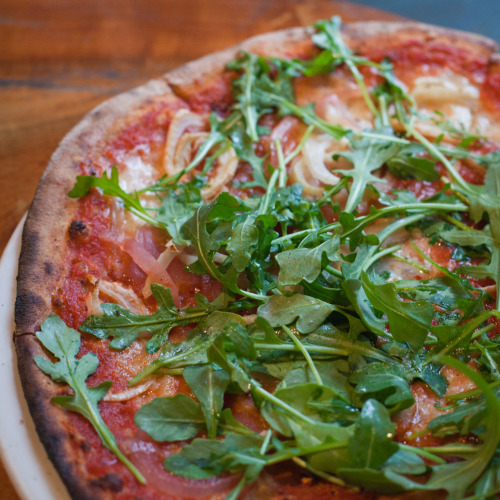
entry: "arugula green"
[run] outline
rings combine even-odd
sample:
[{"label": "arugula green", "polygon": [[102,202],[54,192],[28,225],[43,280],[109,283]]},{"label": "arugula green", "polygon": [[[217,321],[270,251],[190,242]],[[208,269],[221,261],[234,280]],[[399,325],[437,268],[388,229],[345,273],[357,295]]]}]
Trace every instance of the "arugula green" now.
[{"label": "arugula green", "polygon": [[105,446],[125,465],[140,483],[145,484],[145,479],[139,471],[122,452],[118,446],[114,436],[103,420],[99,412],[98,403],[104,397],[111,387],[111,381],[104,382],[94,387],[87,386],[86,379],[96,371],[99,363],[96,354],[88,353],[80,358],[76,358],[80,348],[80,336],[78,332],[67,327],[61,319],[54,315],[50,315],[42,324],[37,337],[45,348],[60,361],[53,362],[43,356],[35,356],[34,361],[40,369],[58,383],[66,383],[74,391],[73,395],[61,396],[55,396],[52,401],[62,407],[80,414],[89,421]]},{"label": "arugula green", "polygon": [[427,484],[428,488],[445,488],[449,493],[449,498],[458,499],[463,497],[468,488],[482,473],[496,452],[497,447],[500,441],[500,430],[498,423],[500,416],[500,402],[496,394],[485,380],[477,373],[468,366],[449,356],[441,356],[439,360],[461,371],[476,384],[483,394],[486,403],[485,418],[487,433],[482,434],[483,442],[478,452],[464,462],[459,462],[443,465],[438,465],[433,468],[432,474]]},{"label": "arugula green", "polygon": [[[102,304],[103,315],[89,317],[79,329],[100,339],[110,339],[111,349],[125,349],[141,334],[148,334],[147,353],[158,353],[155,359],[129,382],[132,387],[150,376],[181,375],[193,394],[155,399],[136,412],[135,423],[157,441],[192,440],[164,461],[167,471],[193,479],[205,479],[227,472],[241,472],[241,480],[228,497],[233,499],[269,465],[289,460],[327,481],[388,493],[445,489],[450,499],[495,494],[500,476],[498,445],[500,354],[496,331],[500,294],[494,311],[490,295],[474,280],[488,279],[500,283],[500,154],[479,154],[472,148],[484,139],[440,117],[430,119],[444,134],[433,141],[419,132],[417,104],[394,74],[391,61],[373,62],[353,51],[342,38],[339,18],[317,22],[312,40],[320,53],[310,60],[288,60],[241,52],[226,67],[235,74],[232,83],[233,101],[226,113],[211,113],[209,134],[186,167],[137,192],[127,194],[120,186],[117,168],[99,177],[79,176],[70,196],[79,198],[95,188],[120,200],[125,208],[148,223],[164,229],[176,244],[194,247],[198,259],[185,270],[219,282],[223,291],[213,303],[196,293],[194,306],[176,308],[169,290],[155,283],[150,288],[159,308],[152,314],[138,315],[116,304]],[[356,132],[318,117],[313,104],[298,106],[294,93],[294,79],[333,73],[341,65],[350,72],[373,119],[374,129]],[[123,461],[115,442],[97,413],[97,406],[110,384],[88,389],[84,380],[97,367],[88,355],[76,360],[80,340],[64,330],[65,353],[52,347],[43,326],[40,340],[58,358],[67,360],[76,380],[41,357],[35,362],[57,381],[66,381],[75,391],[74,401],[59,398],[55,401],[88,417],[105,443]],[[447,397],[451,410],[428,424],[428,431],[439,437],[473,433],[483,444],[418,448],[396,442],[391,416],[413,405],[412,383],[419,379],[441,398]],[[342,177],[315,199],[303,195],[302,186],[288,183],[287,170],[314,130],[347,143],[349,148],[332,156],[350,161],[352,168],[337,171]],[[229,147],[251,167],[253,178],[236,186],[245,193],[241,198],[225,192],[208,202],[201,193],[215,156]],[[295,150],[285,156],[280,139],[273,142],[279,165],[272,166],[260,145],[272,141],[269,130],[261,125],[267,114],[279,119],[289,113],[309,126]],[[270,428],[265,435],[256,434],[236,420],[225,403],[231,393],[248,393]],[[440,183],[443,189],[430,198],[419,200],[412,192],[384,187],[386,170],[395,178]],[[460,371],[474,382],[478,389],[462,395],[446,396],[447,380],[441,373],[443,362]],[[438,264],[411,240],[425,235],[431,245],[449,246],[458,264],[454,272]],[[484,186],[470,183],[460,174],[459,162],[467,159],[486,169]],[[184,339],[175,343],[169,337],[173,327],[189,325],[193,327]],[[374,90],[366,86],[361,67],[368,67],[381,82]],[[154,193],[159,200],[156,209],[145,208],[141,202],[142,193]],[[422,279],[402,279],[394,270],[400,266]],[[274,377],[278,385],[274,391],[267,390],[260,377]],[[454,358],[469,361],[473,357],[479,373]],[[465,460],[447,463],[443,456]],[[454,138],[455,145],[445,143],[444,136]],[[186,173],[191,173],[189,182],[179,182]],[[409,247],[417,258],[402,252]]]},{"label": "arugula green", "polygon": [[211,303],[201,294],[196,294],[197,306],[179,309],[175,306],[169,289],[158,284],[152,283],[151,288],[152,296],[157,300],[158,308],[156,313],[144,315],[136,314],[116,304],[102,304],[103,314],[90,316],[81,324],[80,329],[102,339],[111,337],[110,347],[117,349],[122,349],[128,346],[142,333],[147,332],[152,335],[146,346],[146,350],[151,353],[156,352],[167,339],[172,328],[203,321],[213,312],[221,309],[225,309],[226,305],[223,300],[217,300]]},{"label": "arugula green", "polygon": [[[337,154],[352,162],[353,166],[353,170],[339,170],[344,176],[352,177],[353,181],[349,191],[349,196],[345,208],[345,212],[352,212],[359,204],[365,191],[366,186],[375,182],[380,182],[380,178],[375,176],[371,173],[383,166],[390,159],[394,157],[399,149],[398,145],[390,140],[374,138],[364,138],[351,141],[352,151]],[[374,130],[382,135],[390,136],[393,130],[387,127]]]},{"label": "arugula green", "polygon": [[142,205],[137,194],[129,194],[124,191],[119,184],[118,173],[117,167],[113,167],[109,176],[109,178],[107,172],[103,172],[102,177],[88,176],[77,176],[77,180],[73,188],[68,194],[69,197],[77,198],[85,195],[93,188],[100,188],[104,194],[116,197],[122,201],[125,208],[129,210],[136,215],[147,222],[155,226],[160,226],[155,218],[150,215]]}]

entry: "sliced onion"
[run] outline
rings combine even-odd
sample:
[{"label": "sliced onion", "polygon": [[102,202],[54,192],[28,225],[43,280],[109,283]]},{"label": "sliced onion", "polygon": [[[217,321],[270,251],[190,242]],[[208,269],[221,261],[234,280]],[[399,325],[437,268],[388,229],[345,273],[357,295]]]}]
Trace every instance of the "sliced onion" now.
[{"label": "sliced onion", "polygon": [[[163,161],[166,174],[171,176],[182,170],[190,163],[196,152],[208,136],[208,133],[204,131],[207,122],[205,118],[181,108],[175,115],[170,125],[165,145]],[[226,151],[222,152],[215,161],[209,176],[209,184],[202,189],[202,197],[209,200],[215,198],[235,175],[239,160],[233,148],[229,147]]]},{"label": "sliced onion", "polygon": [[[166,270],[174,258],[181,254],[186,247],[180,246],[179,247],[174,244],[172,240],[169,240],[165,246],[165,250],[158,256],[157,261],[162,268]],[[143,288],[142,293],[145,298],[149,298],[151,295],[151,290],[150,286],[152,282],[151,278],[148,274],[145,284]]]},{"label": "sliced onion", "polygon": [[233,148],[231,147],[218,156],[216,164],[213,168],[215,169],[211,172],[216,174],[209,177],[209,185],[202,189],[202,197],[209,200],[215,198],[223,189],[233,177],[236,171],[239,161]]},{"label": "sliced onion", "polygon": [[168,176],[174,175],[178,170],[174,160],[179,141],[188,128],[194,129],[196,131],[202,131],[206,125],[206,119],[198,114],[189,111],[185,109],[180,109],[174,116],[170,124],[165,144],[163,159],[164,170]]},{"label": "sliced onion", "polygon": [[356,132],[360,132],[365,129],[373,127],[370,117],[370,113],[359,90],[348,89],[344,89],[340,96],[333,94],[329,95],[324,98],[317,104],[316,109],[319,116],[330,123],[341,125]]},{"label": "sliced onion", "polygon": [[331,137],[324,135],[314,135],[307,140],[302,152],[302,156],[306,166],[310,173],[312,178],[316,179],[327,185],[336,185],[340,178],[332,174],[325,164],[327,162],[333,164],[331,157],[334,152],[338,152],[337,142],[340,146],[340,141],[334,141]]},{"label": "sliced onion", "polygon": [[280,120],[280,121],[272,130],[270,137],[271,141],[271,153],[270,164],[277,166],[277,154],[274,146],[276,139],[280,139],[284,157],[288,156],[293,151],[300,141],[305,129],[304,123],[296,117],[291,115],[287,115]]},{"label": "sliced onion", "polygon": [[[233,177],[236,171],[239,161],[233,148],[231,147],[218,156],[213,165],[210,171],[208,185],[202,189],[202,199],[207,200],[215,198]],[[176,149],[173,163],[174,167],[173,174],[186,167],[193,158],[195,153],[209,134],[201,132],[199,133],[190,133],[186,134],[180,139]]]},{"label": "sliced onion", "polygon": [[250,325],[254,323],[256,318],[257,318],[257,314],[249,314],[249,315],[242,316],[244,320],[247,325]]},{"label": "sliced onion", "polygon": [[97,285],[99,294],[103,294],[112,299],[116,303],[136,314],[146,314],[149,312],[143,303],[132,289],[128,288],[117,282],[112,282],[104,280],[100,280]]},{"label": "sliced onion", "polygon": [[137,265],[140,268],[146,273],[152,282],[158,283],[170,289],[172,294],[173,300],[176,307],[180,306],[179,292],[178,288],[168,273],[155,258],[134,239],[128,239],[123,242],[123,248],[131,257]]},{"label": "sliced onion", "polygon": [[87,310],[89,315],[104,315],[100,304],[105,301],[101,300],[99,295],[105,295],[115,303],[137,314],[146,314],[149,312],[141,300],[133,290],[124,286],[120,283],[107,281],[102,279],[99,280],[89,276],[88,280],[94,287],[92,291],[87,294],[86,299]]},{"label": "sliced onion", "polygon": [[87,308],[87,313],[90,315],[99,316],[105,314],[102,310],[100,301],[99,300],[99,280],[95,280],[93,291],[87,294],[85,299]]},{"label": "sliced onion", "polygon": [[195,480],[172,474],[166,471],[163,466],[163,456],[157,451],[152,443],[141,441],[125,441],[120,443],[120,447],[123,451],[144,476],[149,486],[154,489],[165,494],[170,498],[174,496],[179,496],[183,498],[209,498],[215,495],[227,493],[236,486],[242,476],[240,474],[232,475],[224,475],[206,479]]},{"label": "sliced onion", "polygon": [[302,185],[303,189],[303,193],[305,196],[314,197],[312,196],[321,197],[324,191],[323,188],[316,184],[314,184],[306,178],[306,169],[302,158],[296,158],[292,163],[289,175],[290,179],[293,183],[297,183]]},{"label": "sliced onion", "polygon": [[102,400],[112,402],[117,402],[126,401],[134,398],[142,394],[147,391],[149,387],[153,384],[154,380],[149,380],[137,386],[126,389],[126,390],[115,393],[108,392]]},{"label": "sliced onion", "polygon": [[196,133],[186,133],[180,138],[176,147],[173,163],[174,167],[172,172],[174,173],[186,167],[190,162],[194,156],[195,153],[207,138],[210,135],[206,132],[198,132]]},{"label": "sliced onion", "polygon": [[188,253],[185,252],[180,255],[180,259],[184,265],[185,264],[187,266],[192,264],[198,260],[198,259],[197,255],[195,255]]}]

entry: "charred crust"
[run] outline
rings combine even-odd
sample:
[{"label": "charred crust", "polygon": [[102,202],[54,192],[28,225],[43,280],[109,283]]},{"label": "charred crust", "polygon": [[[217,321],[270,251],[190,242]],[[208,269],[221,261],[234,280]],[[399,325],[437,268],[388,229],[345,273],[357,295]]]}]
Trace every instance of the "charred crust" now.
[{"label": "charred crust", "polygon": [[[61,416],[55,416],[56,407],[50,403],[51,396],[55,395],[56,386],[37,368],[33,360],[34,355],[43,353],[41,347],[32,335],[22,335],[14,339],[18,362],[18,369],[29,409],[37,428],[37,431],[49,457],[55,465],[64,481],[71,473],[72,468],[64,452],[69,437],[61,424]],[[53,418],[46,418],[49,414]]]},{"label": "charred crust", "polygon": [[88,233],[88,229],[87,227],[82,221],[78,220],[73,220],[70,225],[68,231],[71,239],[75,239],[80,236],[86,236]]},{"label": "charred crust", "polygon": [[44,268],[45,272],[48,276],[51,276],[54,272],[54,266],[50,261],[46,261],[44,264]]},{"label": "charred crust", "polygon": [[36,315],[41,309],[45,308],[46,304],[45,300],[37,294],[27,291],[25,291],[18,294],[16,298],[14,311],[15,313],[16,322],[18,323],[28,322],[30,318]]},{"label": "charred crust", "polygon": [[97,479],[90,482],[99,489],[108,490],[112,491],[116,493],[121,491],[123,488],[124,482],[122,478],[117,474],[113,473],[110,473]]},{"label": "charred crust", "polygon": [[72,437],[68,428],[65,411],[51,402],[51,398],[60,394],[60,385],[53,382],[37,367],[33,360],[36,355],[44,355],[43,348],[33,334],[17,335],[14,340],[18,363],[18,370],[29,410],[35,423],[37,432],[48,456],[56,468],[73,500],[107,499],[112,498],[118,483],[115,478],[109,478],[103,482],[101,486],[93,484],[82,465],[81,459],[75,456],[71,447]]}]

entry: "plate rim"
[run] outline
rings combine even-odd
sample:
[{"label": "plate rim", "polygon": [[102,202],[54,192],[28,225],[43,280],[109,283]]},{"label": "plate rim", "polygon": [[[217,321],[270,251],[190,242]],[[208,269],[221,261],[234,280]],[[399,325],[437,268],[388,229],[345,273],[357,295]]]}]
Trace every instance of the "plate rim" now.
[{"label": "plate rim", "polygon": [[0,458],[17,494],[24,500],[30,500],[34,498],[38,500],[70,500],[70,497],[54,466],[48,457],[37,433],[26,402],[18,373],[13,341],[14,323],[14,302],[16,294],[16,282],[19,253],[26,214],[15,229],[0,259],[0,280],[4,284],[0,289],[0,356],[0,399],[9,411],[0,412]]}]

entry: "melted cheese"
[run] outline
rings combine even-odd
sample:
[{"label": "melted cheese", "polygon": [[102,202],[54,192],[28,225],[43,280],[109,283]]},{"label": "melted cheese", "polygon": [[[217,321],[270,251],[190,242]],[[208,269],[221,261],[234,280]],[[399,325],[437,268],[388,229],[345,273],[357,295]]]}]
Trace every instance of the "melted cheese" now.
[{"label": "melted cheese", "polygon": [[128,288],[117,282],[113,282],[105,280],[100,280],[96,285],[96,290],[98,290],[98,295],[101,302],[103,295],[111,300],[115,303],[137,314],[146,314],[149,312],[142,301],[132,289]]},{"label": "melted cheese", "polygon": [[448,71],[444,71],[437,75],[420,77],[415,79],[411,93],[417,103],[419,112],[424,118],[416,121],[416,127],[425,135],[432,137],[443,135],[443,129],[433,123],[433,119],[442,120],[435,112],[442,113],[456,128],[470,131],[472,127],[475,113],[479,104],[479,89],[465,77]]},{"label": "melted cheese", "polygon": [[131,193],[135,191],[140,190],[156,182],[158,174],[153,165],[144,162],[141,156],[133,156],[132,155],[124,157],[123,162],[126,168],[120,173],[119,180],[120,187],[127,193]]},{"label": "melted cheese", "polygon": [[424,105],[431,103],[438,106],[444,103],[456,103],[474,105],[477,101],[479,97],[479,89],[474,85],[464,76],[452,73],[448,71],[444,71],[438,75],[430,76],[424,76],[416,78],[411,89],[411,94],[419,105]]}]

